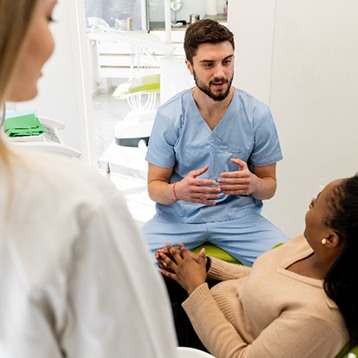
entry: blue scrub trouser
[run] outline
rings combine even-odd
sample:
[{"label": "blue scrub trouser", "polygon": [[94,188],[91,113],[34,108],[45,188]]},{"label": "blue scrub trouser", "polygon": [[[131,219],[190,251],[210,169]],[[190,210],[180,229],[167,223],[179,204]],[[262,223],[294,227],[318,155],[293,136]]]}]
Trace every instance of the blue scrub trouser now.
[{"label": "blue scrub trouser", "polygon": [[251,213],[238,219],[219,222],[214,222],[194,224],[182,223],[174,222],[163,215],[157,214],[142,227],[142,232],[155,262],[155,251],[165,246],[167,242],[176,247],[180,241],[189,249],[191,250],[207,242],[217,246],[244,264],[251,266],[256,258],[261,254],[269,250],[278,243],[286,242],[288,238],[284,233],[259,213]]}]

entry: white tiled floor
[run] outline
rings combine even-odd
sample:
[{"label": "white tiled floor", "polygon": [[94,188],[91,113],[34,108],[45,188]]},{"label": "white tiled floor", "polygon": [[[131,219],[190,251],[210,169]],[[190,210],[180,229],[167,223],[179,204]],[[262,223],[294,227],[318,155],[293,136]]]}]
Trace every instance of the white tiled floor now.
[{"label": "white tiled floor", "polygon": [[154,215],[154,203],[149,197],[147,193],[146,179],[147,171],[147,163],[145,160],[145,152],[137,148],[123,147],[115,144],[114,137],[114,131],[115,125],[129,113],[130,109],[126,101],[114,99],[111,94],[101,94],[93,98],[93,109],[94,113],[98,163],[98,170],[102,175],[106,175],[107,164],[110,169],[109,177],[124,196],[127,202],[128,207],[132,215],[139,227]]}]

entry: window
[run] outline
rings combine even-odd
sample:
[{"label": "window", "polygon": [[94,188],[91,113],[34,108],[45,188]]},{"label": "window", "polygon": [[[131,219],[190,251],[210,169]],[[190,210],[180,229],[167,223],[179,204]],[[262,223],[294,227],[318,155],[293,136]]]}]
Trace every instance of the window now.
[{"label": "window", "polygon": [[99,17],[104,19],[111,27],[115,27],[115,19],[126,19],[130,16],[133,20],[133,28],[142,29],[145,22],[142,18],[146,15],[141,13],[144,12],[145,6],[145,0],[130,0],[132,1],[124,0],[85,0],[86,17]]}]

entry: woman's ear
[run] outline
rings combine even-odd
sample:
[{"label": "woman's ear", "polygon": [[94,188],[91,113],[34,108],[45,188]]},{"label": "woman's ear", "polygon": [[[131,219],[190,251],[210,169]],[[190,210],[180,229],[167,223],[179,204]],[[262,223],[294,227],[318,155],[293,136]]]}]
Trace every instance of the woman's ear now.
[{"label": "woman's ear", "polygon": [[326,238],[326,246],[333,248],[339,246],[340,242],[341,244],[341,239],[337,233],[333,231],[332,230]]}]

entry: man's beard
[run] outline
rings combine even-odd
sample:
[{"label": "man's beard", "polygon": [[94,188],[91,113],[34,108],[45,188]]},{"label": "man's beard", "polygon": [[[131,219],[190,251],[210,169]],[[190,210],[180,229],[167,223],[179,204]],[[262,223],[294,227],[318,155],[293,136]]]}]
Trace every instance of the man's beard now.
[{"label": "man's beard", "polygon": [[[229,95],[231,86],[233,79],[233,75],[230,80],[227,80],[223,78],[214,78],[211,82],[210,80],[209,85],[206,85],[202,83],[198,80],[196,76],[195,71],[193,71],[193,75],[195,82],[196,86],[204,93],[208,96],[215,101],[222,101]],[[212,84],[217,82],[223,82],[228,83],[228,86],[225,92],[223,93],[216,94],[211,91],[210,86]]]}]

